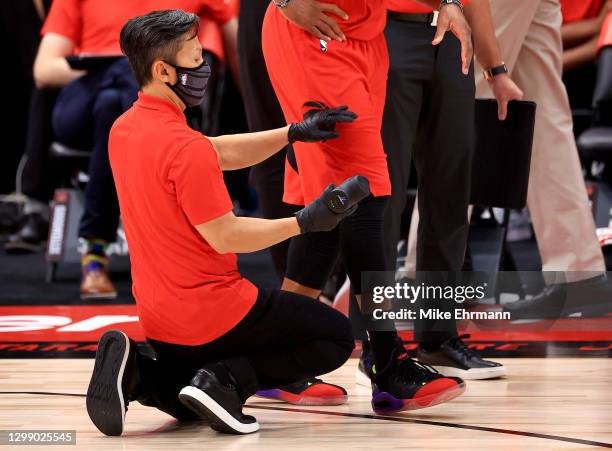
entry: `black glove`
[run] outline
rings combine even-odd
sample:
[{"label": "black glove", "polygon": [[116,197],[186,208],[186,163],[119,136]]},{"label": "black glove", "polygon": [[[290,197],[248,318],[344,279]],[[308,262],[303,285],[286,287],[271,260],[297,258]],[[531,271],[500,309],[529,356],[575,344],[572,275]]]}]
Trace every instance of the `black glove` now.
[{"label": "black glove", "polygon": [[303,105],[306,107],[315,107],[305,112],[303,122],[291,123],[288,133],[288,139],[290,143],[298,141],[307,142],[316,142],[339,137],[339,133],[335,131],[335,125],[339,122],[352,122],[358,117],[355,113],[348,110],[348,106],[342,106],[334,108],[330,108],[323,104],[318,102],[308,102]]},{"label": "black glove", "polygon": [[[365,177],[357,176],[359,177],[353,177],[344,182],[337,188],[332,184],[327,187],[319,197],[310,203],[304,208],[296,213],[296,217],[302,233],[311,232],[329,231],[336,227],[344,218],[352,214],[357,208],[357,203],[370,194],[369,183]],[[339,190],[340,187],[344,187],[360,183],[361,189],[343,189]],[[340,201],[343,206],[341,209],[337,208],[339,200],[338,195],[342,198]],[[364,179],[366,184],[364,189]]]}]

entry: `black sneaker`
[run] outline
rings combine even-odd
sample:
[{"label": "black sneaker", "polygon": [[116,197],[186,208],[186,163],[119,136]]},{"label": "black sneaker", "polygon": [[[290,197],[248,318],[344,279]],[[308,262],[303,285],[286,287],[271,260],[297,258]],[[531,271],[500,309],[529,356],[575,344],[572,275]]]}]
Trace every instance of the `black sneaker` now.
[{"label": "black sneaker", "polygon": [[579,313],[583,316],[602,316],[612,312],[612,285],[605,275],[599,276],[576,282],[547,285],[543,291],[530,299],[524,299],[503,305],[504,311],[509,312],[512,320],[527,319],[556,319]]},{"label": "black sneaker", "polygon": [[386,414],[406,410],[414,410],[432,406],[449,401],[461,395],[465,390],[465,384],[460,378],[452,377],[445,377],[432,368],[410,359],[405,353],[398,356],[395,351],[388,366],[381,371],[377,371],[375,365],[372,369],[372,408],[377,413]]},{"label": "black sneaker", "polygon": [[88,415],[96,427],[103,433],[110,436],[119,436],[123,432],[125,416],[127,411],[129,386],[131,382],[133,363],[135,359],[135,343],[126,336],[123,332],[112,330],[104,333],[99,341],[93,370],[86,397],[86,404]]},{"label": "black sneaker", "polygon": [[242,414],[243,402],[235,384],[222,384],[212,369],[205,367],[199,370],[188,385],[179,392],[179,400],[186,406],[202,418],[207,419],[213,429],[227,434],[246,434],[258,431],[260,426],[254,416]]},{"label": "black sneaker", "polygon": [[482,359],[476,352],[468,348],[462,340],[470,337],[466,334],[458,337],[454,337],[446,341],[436,351],[428,351],[420,346],[417,352],[417,357],[420,362],[431,366],[443,374],[450,376],[459,377],[468,380],[488,379],[502,377],[506,375],[506,368],[502,364]]}]

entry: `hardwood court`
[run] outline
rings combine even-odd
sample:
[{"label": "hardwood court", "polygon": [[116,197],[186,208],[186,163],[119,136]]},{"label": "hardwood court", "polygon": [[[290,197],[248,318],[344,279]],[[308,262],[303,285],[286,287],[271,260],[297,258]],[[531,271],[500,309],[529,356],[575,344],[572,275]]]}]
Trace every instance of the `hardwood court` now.
[{"label": "hardwood court", "polygon": [[[256,415],[262,427],[261,432],[247,436],[227,436],[216,433],[202,423],[180,425],[164,414],[135,403],[130,403],[124,436],[116,438],[103,437],[88,420],[83,397],[65,394],[84,394],[93,362],[89,359],[17,359],[0,361],[0,430],[17,429],[77,429],[77,449],[166,450],[298,450],[401,449],[498,450],[583,449],[612,446],[612,360],[603,358],[505,359],[509,372],[508,379],[468,382],[467,393],[452,402],[416,412],[407,412],[387,418],[375,415],[370,408],[368,389],[354,385],[356,359],[352,359],[342,368],[328,376],[325,380],[343,385],[349,390],[350,398],[348,405],[333,407],[300,407],[254,398],[249,399],[247,412]],[[38,392],[63,393],[59,395],[20,394],[6,392]],[[50,449],[75,449],[74,445]]]}]

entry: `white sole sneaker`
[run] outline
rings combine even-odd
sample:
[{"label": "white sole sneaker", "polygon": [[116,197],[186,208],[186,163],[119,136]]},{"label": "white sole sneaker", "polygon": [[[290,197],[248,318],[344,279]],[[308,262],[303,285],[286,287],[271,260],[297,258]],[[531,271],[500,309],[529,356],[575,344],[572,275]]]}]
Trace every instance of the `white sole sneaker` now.
[{"label": "white sole sneaker", "polygon": [[193,386],[186,386],[179,392],[179,398],[182,403],[195,412],[206,417],[214,429],[221,432],[237,434],[247,434],[257,432],[260,428],[259,422],[249,423],[243,423],[239,421],[212,398],[203,391]]},{"label": "white sole sneaker", "polygon": [[445,376],[454,377],[459,377],[465,380],[480,380],[498,378],[503,377],[507,375],[507,370],[505,366],[501,366],[484,368],[473,368],[468,370],[464,370],[459,368],[446,366],[430,365]]}]

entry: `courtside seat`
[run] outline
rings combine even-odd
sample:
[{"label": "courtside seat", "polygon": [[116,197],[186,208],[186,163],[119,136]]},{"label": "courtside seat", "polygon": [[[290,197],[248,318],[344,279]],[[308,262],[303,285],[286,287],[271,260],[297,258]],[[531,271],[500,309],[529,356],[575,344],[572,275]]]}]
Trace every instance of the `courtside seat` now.
[{"label": "courtside seat", "polygon": [[599,126],[595,127],[591,127],[581,134],[577,141],[577,146],[578,146],[581,158],[586,161],[600,161],[604,162],[612,159],[612,127]]},{"label": "courtside seat", "polygon": [[59,142],[53,142],[50,146],[49,150],[52,157],[62,159],[88,159],[90,156],[90,152],[76,149],[67,146]]},{"label": "courtside seat", "polygon": [[597,61],[598,71],[596,84],[593,97],[593,106],[594,114],[592,126],[581,134],[577,140],[577,145],[580,157],[587,168],[589,163],[593,161],[598,161],[605,162],[612,161],[612,44],[601,48]]}]

